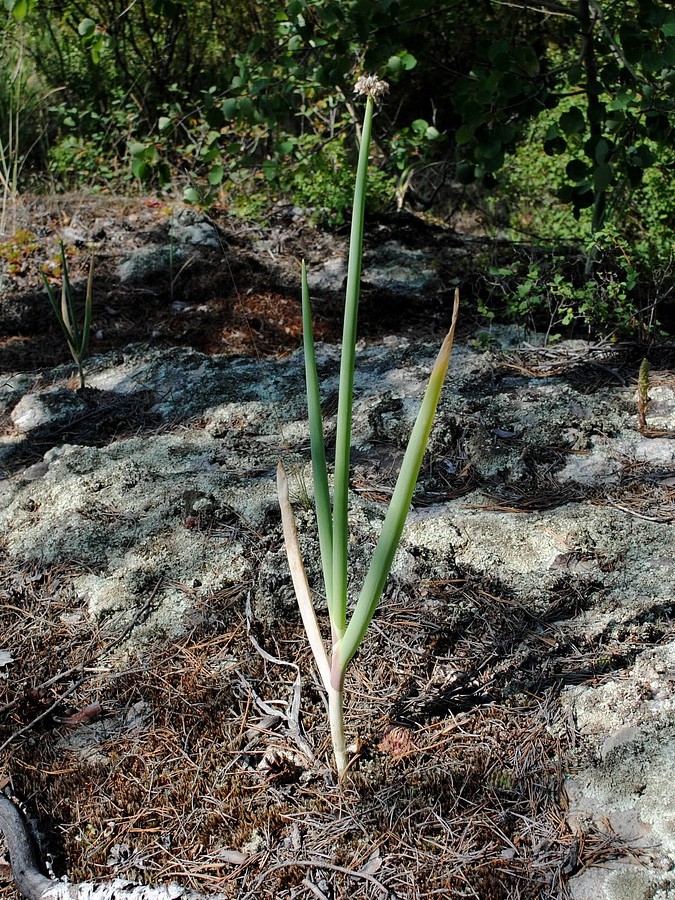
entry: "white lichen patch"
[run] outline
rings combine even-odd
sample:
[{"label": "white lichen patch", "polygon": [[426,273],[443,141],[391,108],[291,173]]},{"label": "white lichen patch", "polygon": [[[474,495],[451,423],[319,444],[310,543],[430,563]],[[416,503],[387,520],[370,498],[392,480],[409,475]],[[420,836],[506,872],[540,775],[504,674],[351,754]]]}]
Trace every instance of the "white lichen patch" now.
[{"label": "white lichen patch", "polygon": [[[593,870],[572,880],[572,897],[583,898],[591,891],[620,900],[632,896],[652,897],[659,887],[667,897],[675,869],[675,798],[672,791],[675,776],[675,641],[642,654],[623,676],[594,687],[572,688],[565,691],[564,700],[574,710],[586,759],[579,772],[567,779],[570,824],[577,830],[590,820],[605,831],[609,826],[617,835],[656,856],[656,867],[613,865],[604,870]],[[646,893],[627,894],[628,886],[636,880],[643,883]]]},{"label": "white lichen patch", "polygon": [[[0,519],[6,532],[8,551],[16,557],[52,565],[67,560],[93,571],[74,580],[76,588],[87,598],[90,612],[97,620],[114,618],[120,628],[127,627],[156,593],[134,636],[139,640],[179,634],[197,599],[230,585],[250,581],[256,549],[242,543],[241,532],[259,527],[276,501],[270,480],[262,481],[254,487],[242,477],[250,466],[259,471],[255,455],[229,453],[224,465],[216,460],[218,444],[205,428],[191,430],[189,437],[179,431],[119,441],[105,448],[64,446],[46,453],[47,470],[41,479],[24,483],[11,493],[6,493]],[[199,520],[199,503],[187,510],[185,497],[192,491],[213,497],[213,519]],[[193,596],[178,585],[200,585]],[[235,477],[228,473],[230,466],[237,471]]]}]

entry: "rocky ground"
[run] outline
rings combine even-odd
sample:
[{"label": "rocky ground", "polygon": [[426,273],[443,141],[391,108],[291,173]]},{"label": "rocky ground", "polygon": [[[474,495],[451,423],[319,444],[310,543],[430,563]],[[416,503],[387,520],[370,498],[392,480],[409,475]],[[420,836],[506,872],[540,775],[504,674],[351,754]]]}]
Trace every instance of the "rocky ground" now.
[{"label": "rocky ground", "polygon": [[[511,328],[464,325],[403,540],[381,608],[349,675],[347,719],[355,756],[345,789],[333,784],[323,700],[299,623],[282,546],[273,472],[280,456],[291,466],[301,536],[315,584],[319,570],[299,340],[297,273],[301,255],[310,262],[329,443],[334,429],[344,237],[312,232],[288,209],[286,223],[257,231],[149,204],[107,211],[88,201],[72,201],[65,211],[42,207],[43,227],[3,278],[0,397],[0,497],[2,624],[0,629],[1,777],[26,799],[56,870],[76,880],[119,875],[149,882],[173,879],[231,897],[555,897],[663,900],[675,894],[673,819],[675,660],[672,596],[675,577],[675,347],[568,343],[551,348]],[[406,220],[373,224],[366,262],[354,418],[351,557],[355,591],[367,564],[457,283],[468,277],[467,240]],[[32,261],[55,256],[58,230],[71,246],[73,276],[83,277],[91,244],[97,251],[94,332],[86,391],[77,391],[66,349],[47,313]],[[646,422],[638,419],[637,370],[645,355],[651,365]]]}]

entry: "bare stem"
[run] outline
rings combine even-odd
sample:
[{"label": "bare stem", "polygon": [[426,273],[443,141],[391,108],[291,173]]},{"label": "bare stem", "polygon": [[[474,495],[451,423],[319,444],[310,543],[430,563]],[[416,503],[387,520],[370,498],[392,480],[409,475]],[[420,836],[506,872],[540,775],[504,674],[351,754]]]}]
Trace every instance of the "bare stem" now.
[{"label": "bare stem", "polygon": [[343,687],[335,688],[330,684],[327,688],[329,707],[329,717],[332,743],[336,765],[338,780],[342,782],[347,766],[347,758],[344,725],[343,697],[344,693]]},{"label": "bare stem", "polygon": [[649,400],[648,394],[649,390],[649,361],[645,357],[640,365],[638,377],[638,389],[637,410],[638,426],[640,431],[644,432],[647,427],[646,413]]}]

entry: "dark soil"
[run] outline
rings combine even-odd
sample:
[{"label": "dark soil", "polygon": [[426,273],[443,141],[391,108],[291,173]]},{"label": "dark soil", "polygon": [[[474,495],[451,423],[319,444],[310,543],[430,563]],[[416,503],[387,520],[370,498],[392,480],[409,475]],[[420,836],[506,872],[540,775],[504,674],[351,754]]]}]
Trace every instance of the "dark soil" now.
[{"label": "dark soil", "polygon": [[[90,352],[94,354],[120,348],[130,343],[146,342],[158,347],[189,346],[204,353],[282,355],[298,347],[301,340],[299,290],[300,260],[319,266],[334,247],[344,244],[347,233],[323,234],[304,222],[291,222],[281,214],[271,229],[280,236],[277,245],[263,252],[254,244],[270,231],[246,225],[215,210],[209,219],[216,227],[221,247],[193,247],[186,262],[147,283],[121,284],[115,269],[134,248],[170,244],[169,229],[173,208],[158,202],[77,196],[25,202],[17,214],[17,237],[0,242],[0,263],[4,263],[5,279],[0,292],[0,371],[30,371],[69,362],[71,356],[49,306],[40,271],[46,267],[55,273],[54,282],[58,292],[58,237],[65,232],[71,278],[82,297],[92,251],[95,255],[94,312]],[[398,300],[365,291],[360,309],[359,334],[366,339],[388,332],[439,333],[448,325],[451,290],[444,293]],[[452,231],[429,225],[409,214],[369,222],[369,242],[379,243],[394,239],[413,249],[458,243]],[[341,335],[342,294],[321,295],[316,311],[316,340],[338,341]]]}]

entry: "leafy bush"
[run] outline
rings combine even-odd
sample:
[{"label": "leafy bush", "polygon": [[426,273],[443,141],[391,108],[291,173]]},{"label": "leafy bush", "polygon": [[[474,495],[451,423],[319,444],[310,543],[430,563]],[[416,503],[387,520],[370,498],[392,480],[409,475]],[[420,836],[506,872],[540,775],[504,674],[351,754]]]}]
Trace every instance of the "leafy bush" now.
[{"label": "leafy bush", "polygon": [[73,189],[85,183],[97,185],[122,185],[131,179],[127,155],[129,140],[137,126],[137,106],[127,97],[120,95],[111,101],[109,110],[104,114],[92,109],[83,111],[77,107],[51,106],[50,111],[57,126],[55,142],[48,147],[48,159],[52,174],[56,177],[57,183],[66,188]]},{"label": "leafy bush", "polygon": [[564,334],[615,333],[621,336],[636,334],[646,336],[655,330],[654,304],[642,288],[640,276],[631,259],[618,242],[617,233],[609,228],[595,237],[596,263],[592,277],[585,274],[585,256],[580,249],[567,248],[567,252],[540,250],[523,254],[507,266],[501,265],[490,267],[483,280],[479,311],[487,320],[501,315],[514,322],[525,324],[533,330],[544,331],[549,342],[558,339]]},{"label": "leafy bush", "polygon": [[[321,139],[314,135],[305,135],[296,142],[296,165],[279,167],[278,186],[297,206],[310,209],[312,220],[318,223],[337,225],[343,224],[351,207],[350,193],[353,186],[353,172],[347,149],[342,142],[335,141],[322,145]],[[380,169],[374,171],[369,178],[366,202],[368,212],[376,212],[394,204],[395,180]]]},{"label": "leafy bush", "polygon": [[[5,73],[23,46],[21,85],[30,85],[36,114],[23,117],[21,141],[7,154],[7,78],[0,86],[0,178],[16,185],[29,151],[37,166],[46,158],[52,180],[71,188],[81,183],[182,191],[186,201],[207,205],[227,199],[228,205],[265,214],[265,204],[280,193],[313,212],[315,220],[339,225],[348,213],[344,203],[346,174],[360,142],[348,85],[365,67],[392,82],[392,104],[374,120],[375,172],[368,201],[377,209],[410,201],[419,209],[433,209],[439,183],[475,184],[511,202],[511,229],[558,243],[572,241],[585,255],[584,280],[590,280],[595,265],[628,266],[640,274],[635,288],[626,274],[626,302],[645,307],[637,293],[651,290],[651,270],[666,271],[672,251],[674,194],[668,174],[675,145],[675,10],[662,0],[578,0],[573,4],[555,4],[556,16],[535,5],[436,3],[431,0],[293,0],[283,6],[269,0],[215,4],[199,0],[94,0],[84,8],[69,0],[5,0],[12,54],[2,56]],[[585,323],[604,319],[602,300],[597,318],[581,297],[574,307]]]}]

